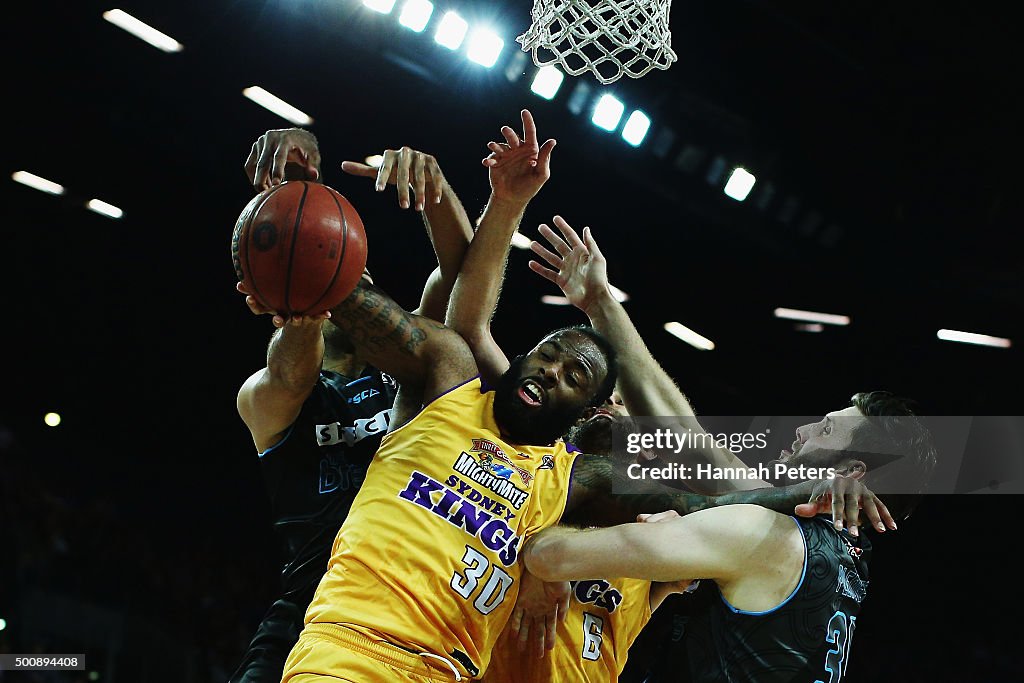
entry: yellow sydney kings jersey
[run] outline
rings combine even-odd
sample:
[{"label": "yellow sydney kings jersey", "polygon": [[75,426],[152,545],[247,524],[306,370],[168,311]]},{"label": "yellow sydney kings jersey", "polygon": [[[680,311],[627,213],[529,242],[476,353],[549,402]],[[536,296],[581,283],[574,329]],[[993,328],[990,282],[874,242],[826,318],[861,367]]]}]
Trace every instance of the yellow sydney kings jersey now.
[{"label": "yellow sydney kings jersey", "polygon": [[520,447],[502,440],[493,416],[493,392],[483,393],[479,378],[453,389],[428,405],[413,420],[384,438],[349,513],[336,538],[327,571],[306,614],[306,622],[342,624],[365,634],[415,651],[439,654],[459,664],[472,678],[486,670],[491,651],[515,604],[521,571],[517,556],[527,537],[558,522],[565,507],[574,457],[562,443],[544,447]]},{"label": "yellow sydney kings jersey", "polygon": [[650,598],[651,582],[635,579],[571,581],[572,591],[568,614],[557,626],[556,646],[541,660],[526,652],[519,652],[515,635],[509,630],[502,635],[492,655],[491,664],[486,676],[486,683],[610,683],[617,680],[626,663],[629,648],[651,617]]}]

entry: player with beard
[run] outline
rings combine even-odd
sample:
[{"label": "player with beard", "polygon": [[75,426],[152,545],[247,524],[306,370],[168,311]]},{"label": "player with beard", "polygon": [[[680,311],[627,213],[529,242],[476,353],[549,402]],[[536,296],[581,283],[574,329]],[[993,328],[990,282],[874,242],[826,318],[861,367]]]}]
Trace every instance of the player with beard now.
[{"label": "player with beard", "polygon": [[[615,352],[603,337],[589,328],[563,329],[546,336],[504,375],[495,390],[482,384],[472,349],[452,328],[406,312],[375,287],[363,283],[331,313],[331,321],[345,331],[361,356],[405,385],[423,387],[424,409],[408,423],[386,436],[336,540],[328,569],[306,614],[306,625],[285,666],[284,682],[339,681],[459,681],[480,677],[486,670],[491,651],[514,606],[522,570],[517,557],[523,542],[571,512],[620,521],[634,518],[638,511],[669,508],[685,513],[719,504],[754,501],[786,510],[828,489],[811,485],[718,498],[662,491],[645,495],[612,496],[618,474],[609,458],[575,452],[556,439],[590,406],[599,406],[611,393],[616,377]],[[480,231],[515,229],[528,203],[548,178],[553,139],[540,146],[532,118],[523,111],[524,138],[507,126],[502,129],[509,151],[488,160],[492,194],[481,220]],[[473,281],[460,271],[448,317],[457,317]],[[853,496],[874,511],[874,497],[864,488],[833,489],[834,497]],[[474,238],[466,258],[478,247]]]}]

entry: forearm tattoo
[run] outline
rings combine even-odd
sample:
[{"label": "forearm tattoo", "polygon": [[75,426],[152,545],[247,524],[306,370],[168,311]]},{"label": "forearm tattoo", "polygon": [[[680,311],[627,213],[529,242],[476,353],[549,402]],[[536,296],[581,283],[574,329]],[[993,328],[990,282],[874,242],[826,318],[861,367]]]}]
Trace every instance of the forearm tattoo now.
[{"label": "forearm tattoo", "polygon": [[408,355],[415,355],[417,348],[426,338],[426,334],[419,326],[417,320],[376,287],[360,284],[344,301],[332,310],[332,321],[348,334],[356,348],[365,347],[375,351],[397,350]]}]

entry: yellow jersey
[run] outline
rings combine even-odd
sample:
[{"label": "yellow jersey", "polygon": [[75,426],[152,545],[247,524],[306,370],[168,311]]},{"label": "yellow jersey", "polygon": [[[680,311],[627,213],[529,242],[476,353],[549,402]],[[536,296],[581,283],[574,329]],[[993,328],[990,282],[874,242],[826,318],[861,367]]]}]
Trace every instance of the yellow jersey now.
[{"label": "yellow jersey", "polygon": [[509,629],[499,640],[491,659],[491,666],[486,675],[486,683],[609,683],[617,681],[626,663],[629,648],[651,617],[650,594],[651,582],[637,579],[571,581],[572,590],[569,609],[565,619],[558,624],[556,645],[542,660],[518,650],[515,635]]},{"label": "yellow jersey", "polygon": [[515,445],[502,439],[493,415],[494,392],[485,392],[478,378],[452,389],[429,404],[409,423],[385,436],[334,544],[327,571],[306,614],[306,623],[342,624],[375,640],[382,640],[418,652],[435,653],[458,663],[470,678],[486,670],[492,649],[515,606],[521,572],[518,554],[527,537],[559,521],[566,504],[574,457],[562,443],[542,447]]}]

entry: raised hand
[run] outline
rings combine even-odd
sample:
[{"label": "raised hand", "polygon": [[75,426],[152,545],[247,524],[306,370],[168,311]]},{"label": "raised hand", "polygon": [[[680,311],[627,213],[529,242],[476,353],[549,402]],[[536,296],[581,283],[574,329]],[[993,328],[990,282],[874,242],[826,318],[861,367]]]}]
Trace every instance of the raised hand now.
[{"label": "raised hand", "polygon": [[810,517],[831,512],[836,530],[848,526],[852,536],[858,536],[858,518],[861,510],[880,533],[887,529],[897,530],[896,524],[884,503],[857,478],[846,476],[837,476],[831,479],[817,482],[807,503],[796,505],[795,512],[799,516]]},{"label": "raised hand", "polygon": [[529,571],[524,571],[517,600],[507,627],[517,636],[517,645],[520,652],[528,651],[536,658],[541,658],[555,646],[558,621],[564,620],[569,607],[571,588],[569,582],[545,582],[534,576]]},{"label": "raised hand", "polygon": [[388,184],[397,185],[399,206],[404,209],[410,207],[410,186],[414,193],[416,211],[423,211],[426,200],[437,204],[441,202],[447,182],[435,158],[431,155],[404,146],[396,150],[384,150],[382,165],[378,168],[354,161],[342,161],[342,170],[352,175],[376,178],[375,191],[383,191]]},{"label": "raised hand", "polygon": [[288,179],[303,177],[308,180],[318,181],[320,177],[320,154],[316,138],[310,132],[297,128],[268,130],[253,145],[249,156],[244,165],[245,170],[251,184],[256,191],[263,191]]},{"label": "raised hand", "polygon": [[584,228],[582,240],[572,227],[559,216],[555,216],[553,222],[561,233],[561,237],[544,223],[538,229],[556,251],[551,251],[536,241],[531,243],[531,250],[552,268],[547,268],[536,261],[530,261],[529,266],[533,271],[559,286],[571,303],[585,312],[603,296],[608,294],[607,263],[588,227]]},{"label": "raised hand", "polygon": [[525,109],[521,111],[523,130],[522,139],[510,126],[504,126],[500,129],[506,143],[489,142],[487,146],[492,152],[482,162],[489,170],[489,179],[494,197],[498,199],[526,203],[535,196],[550,176],[550,160],[552,151],[557,142],[553,139],[548,139],[542,145],[538,145],[537,128],[531,113]]}]

